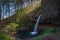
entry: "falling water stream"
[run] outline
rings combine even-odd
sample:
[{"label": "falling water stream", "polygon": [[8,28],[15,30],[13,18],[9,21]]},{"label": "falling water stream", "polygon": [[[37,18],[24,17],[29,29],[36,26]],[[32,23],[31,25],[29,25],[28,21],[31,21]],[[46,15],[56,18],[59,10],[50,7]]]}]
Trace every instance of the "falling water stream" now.
[{"label": "falling water stream", "polygon": [[[38,17],[38,18],[34,27],[33,33],[32,31],[31,34],[34,35],[38,33],[38,27],[39,21],[41,17],[41,13]],[[42,2],[42,0],[41,0],[37,2]]]},{"label": "falling water stream", "polygon": [[34,28],[33,32],[30,33],[34,35],[38,33],[37,29],[38,27],[39,21],[41,17],[41,13],[38,17],[38,18],[34,27]]}]

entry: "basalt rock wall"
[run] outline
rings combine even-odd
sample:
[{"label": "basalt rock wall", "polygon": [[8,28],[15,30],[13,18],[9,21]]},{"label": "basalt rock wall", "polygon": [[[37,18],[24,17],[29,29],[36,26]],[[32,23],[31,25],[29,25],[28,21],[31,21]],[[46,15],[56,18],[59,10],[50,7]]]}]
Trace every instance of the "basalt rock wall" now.
[{"label": "basalt rock wall", "polygon": [[41,20],[42,18],[41,22],[53,24],[60,24],[60,20],[59,15],[60,17],[60,10],[59,12],[60,8],[59,10],[60,7],[60,3],[59,5],[60,0],[42,0],[41,4],[41,8],[40,11],[41,9],[40,14],[42,15]]}]

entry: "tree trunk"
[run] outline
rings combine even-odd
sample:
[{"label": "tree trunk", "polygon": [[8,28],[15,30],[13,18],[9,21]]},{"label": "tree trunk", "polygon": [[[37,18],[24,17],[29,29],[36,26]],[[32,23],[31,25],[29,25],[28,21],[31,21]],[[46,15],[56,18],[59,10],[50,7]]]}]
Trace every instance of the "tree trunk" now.
[{"label": "tree trunk", "polygon": [[0,7],[0,23],[1,21],[1,5]]}]

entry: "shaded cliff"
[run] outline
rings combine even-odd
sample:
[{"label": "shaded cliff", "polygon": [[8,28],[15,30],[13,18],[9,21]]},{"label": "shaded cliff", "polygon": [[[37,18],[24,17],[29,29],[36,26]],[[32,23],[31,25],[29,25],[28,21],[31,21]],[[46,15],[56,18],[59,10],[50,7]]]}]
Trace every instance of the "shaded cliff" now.
[{"label": "shaded cliff", "polygon": [[60,2],[59,0],[42,0],[41,5],[42,6],[37,9],[38,10],[34,10],[36,11],[32,13],[33,15],[30,19],[30,20],[35,21],[36,21],[38,17],[38,13],[39,14],[43,15],[41,17],[41,21],[40,19],[41,23],[43,23],[47,24],[45,23],[50,24],[60,24],[60,17],[59,19],[60,15],[60,11],[59,13],[60,7],[59,1]]},{"label": "shaded cliff", "polygon": [[58,10],[59,8],[58,3],[59,5],[59,0],[42,0],[41,10],[42,18],[44,21],[45,19],[45,23],[50,23],[55,24],[59,24],[60,22],[59,15],[60,17],[59,13],[60,13]]}]

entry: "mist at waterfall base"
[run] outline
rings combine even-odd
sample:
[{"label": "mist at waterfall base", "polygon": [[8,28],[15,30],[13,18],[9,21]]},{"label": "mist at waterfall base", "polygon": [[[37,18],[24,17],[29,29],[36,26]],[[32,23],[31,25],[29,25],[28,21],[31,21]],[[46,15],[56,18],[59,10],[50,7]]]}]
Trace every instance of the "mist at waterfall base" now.
[{"label": "mist at waterfall base", "polygon": [[38,33],[38,26],[41,15],[40,14],[36,22],[35,26],[34,31],[29,34],[34,35]]}]

